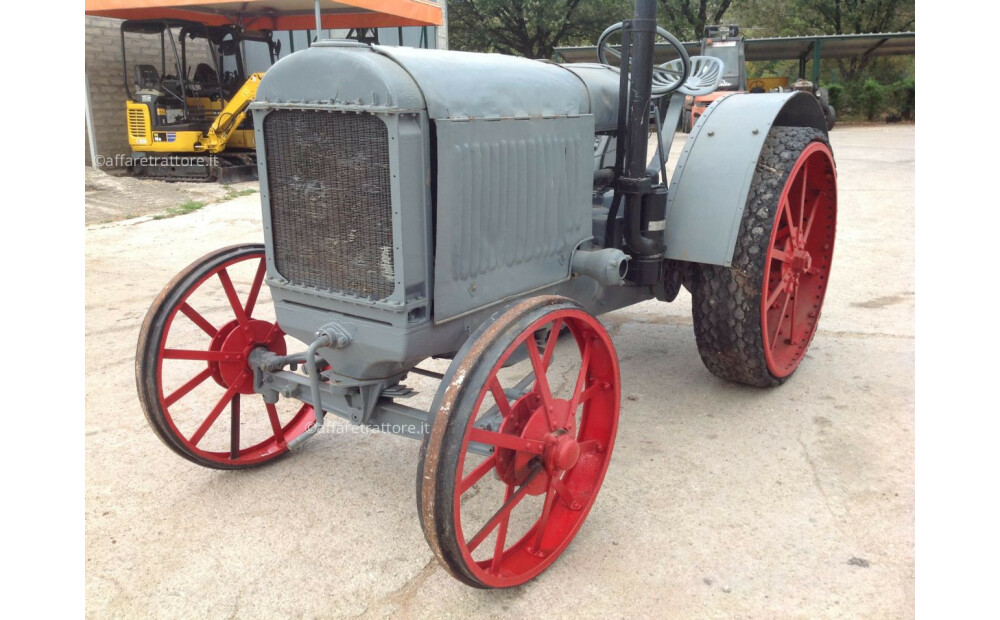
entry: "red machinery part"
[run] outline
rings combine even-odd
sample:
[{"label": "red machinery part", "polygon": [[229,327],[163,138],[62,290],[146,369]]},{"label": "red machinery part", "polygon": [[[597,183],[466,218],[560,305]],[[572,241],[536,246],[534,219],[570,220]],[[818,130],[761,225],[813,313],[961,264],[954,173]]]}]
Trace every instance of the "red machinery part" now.
[{"label": "red machinery part", "polygon": [[[619,369],[614,347],[599,321],[567,299],[551,296],[526,299],[484,324],[456,357],[444,379],[433,409],[436,414],[424,444],[418,479],[418,502],[422,525],[432,550],[455,578],[475,587],[500,588],[520,585],[541,573],[565,550],[582,525],[595,500],[609,464],[617,428],[620,396]],[[486,411],[498,410],[503,420],[495,430],[481,427]],[[527,349],[527,360],[511,367],[511,361]],[[515,386],[530,380],[530,389],[519,395]],[[492,454],[475,453],[474,446],[493,447]],[[557,350],[559,334],[571,334]]]},{"label": "red machinery part", "polygon": [[[142,326],[136,360],[136,375],[141,403],[152,428],[164,443],[182,456],[198,464],[219,469],[237,469],[263,464],[287,452],[287,444],[316,420],[311,406],[295,402],[291,411],[280,411],[277,403],[267,403],[259,396],[254,396],[253,375],[248,363],[251,352],[262,347],[280,356],[286,353],[284,334],[276,322],[255,316],[266,304],[257,304],[265,273],[264,247],[259,244],[229,246],[202,257],[175,277],[154,301]],[[245,284],[234,283],[233,271],[245,274]],[[211,431],[215,446],[206,448],[204,440]]]}]

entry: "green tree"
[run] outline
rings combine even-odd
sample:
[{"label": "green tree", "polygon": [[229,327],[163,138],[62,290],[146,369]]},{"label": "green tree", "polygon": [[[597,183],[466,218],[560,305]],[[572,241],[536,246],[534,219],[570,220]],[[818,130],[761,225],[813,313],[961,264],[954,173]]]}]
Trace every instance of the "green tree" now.
[{"label": "green tree", "polygon": [[879,82],[873,79],[867,79],[863,85],[860,93],[858,97],[859,102],[867,120],[874,120],[877,115],[883,111],[885,100],[885,89]]},{"label": "green tree", "polygon": [[[913,28],[915,23],[915,0],[794,0],[793,5],[801,14],[806,24],[823,33],[841,34],[905,31]],[[846,81],[853,81],[867,68],[873,59],[871,51],[848,59],[837,59],[838,68]]]},{"label": "green tree", "polygon": [[689,0],[659,0],[658,23],[682,41],[697,40],[702,37],[706,25],[720,24],[726,12],[730,7],[732,0],[698,0],[693,2]]},{"label": "green tree", "polygon": [[546,59],[551,58],[555,47],[569,45],[593,45],[602,31],[608,26],[631,16],[633,3],[629,0],[451,0],[448,4],[450,46],[454,49],[469,51],[494,52]]}]

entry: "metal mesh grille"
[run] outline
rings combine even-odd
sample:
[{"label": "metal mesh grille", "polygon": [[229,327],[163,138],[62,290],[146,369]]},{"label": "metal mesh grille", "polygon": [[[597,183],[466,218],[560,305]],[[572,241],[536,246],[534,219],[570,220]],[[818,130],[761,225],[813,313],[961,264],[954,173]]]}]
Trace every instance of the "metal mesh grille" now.
[{"label": "metal mesh grille", "polygon": [[394,289],[392,216],[387,127],[378,117],[366,114],[301,110],[277,110],[265,116],[264,131],[275,265],[278,272],[292,283],[379,300],[389,297]]},{"label": "metal mesh grille", "polygon": [[140,138],[145,137],[145,116],[142,109],[130,109],[128,112],[128,122],[130,135],[134,138]]}]

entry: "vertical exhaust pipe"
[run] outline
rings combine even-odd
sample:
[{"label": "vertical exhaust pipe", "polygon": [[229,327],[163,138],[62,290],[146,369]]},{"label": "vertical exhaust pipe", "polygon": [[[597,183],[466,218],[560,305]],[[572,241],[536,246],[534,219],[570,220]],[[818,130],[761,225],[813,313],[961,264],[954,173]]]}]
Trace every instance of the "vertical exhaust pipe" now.
[{"label": "vertical exhaust pipe", "polygon": [[646,174],[647,156],[647,144],[650,107],[654,47],[657,27],[656,16],[656,0],[637,0],[634,17],[631,26],[631,60],[629,70],[629,89],[627,135],[627,166],[621,184],[626,195],[625,224],[625,240],[628,248],[634,255],[647,256],[659,254],[661,250],[659,243],[641,235],[641,225],[643,198],[651,189],[651,181]]}]

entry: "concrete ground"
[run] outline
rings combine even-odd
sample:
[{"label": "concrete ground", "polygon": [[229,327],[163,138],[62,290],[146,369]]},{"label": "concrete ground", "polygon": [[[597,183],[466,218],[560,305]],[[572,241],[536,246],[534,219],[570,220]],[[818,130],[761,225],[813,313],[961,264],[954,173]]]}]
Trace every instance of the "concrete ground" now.
[{"label": "concrete ground", "polygon": [[[839,168],[840,198],[836,257],[821,326],[802,368],[780,389],[760,390],[726,384],[703,369],[695,346],[687,293],[672,304],[650,302],[604,316],[621,359],[623,382],[622,414],[613,460],[596,505],[572,545],[545,574],[523,587],[507,591],[479,591],[461,585],[440,568],[422,538],[413,490],[419,443],[383,434],[333,433],[314,437],[302,452],[258,470],[232,474],[202,469],[175,456],[149,430],[136,397],[133,364],[138,328],[151,301],[170,277],[194,259],[220,246],[261,240],[259,195],[248,195],[169,219],[134,219],[86,228],[86,575],[88,617],[388,617],[581,615],[618,617],[893,618],[914,616],[914,127],[837,127],[831,137]],[[408,379],[429,402],[434,382]]]},{"label": "concrete ground", "polygon": [[85,224],[100,224],[146,216],[161,217],[177,211],[212,203],[226,201],[238,196],[256,192],[258,186],[257,182],[244,182],[227,185],[215,183],[172,183],[139,179],[117,174],[110,174],[87,166],[85,173]]}]

